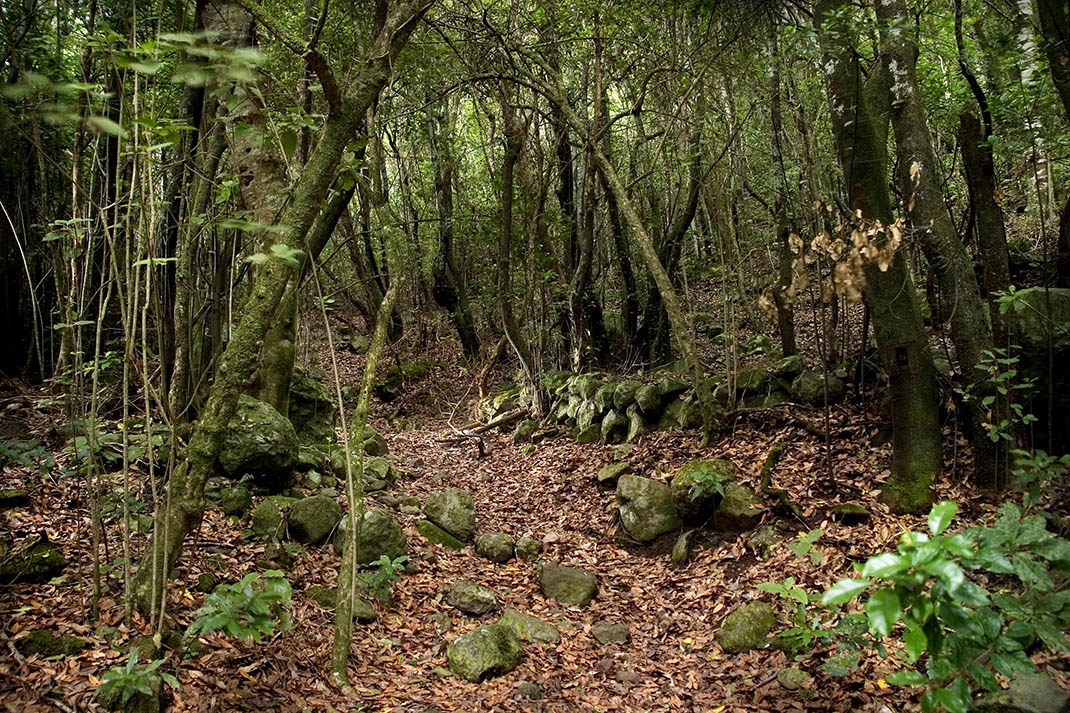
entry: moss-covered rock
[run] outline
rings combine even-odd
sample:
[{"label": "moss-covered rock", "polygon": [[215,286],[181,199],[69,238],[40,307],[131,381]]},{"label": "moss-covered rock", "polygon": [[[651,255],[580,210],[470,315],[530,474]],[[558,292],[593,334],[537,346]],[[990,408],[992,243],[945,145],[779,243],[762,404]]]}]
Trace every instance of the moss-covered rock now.
[{"label": "moss-covered rock", "polygon": [[487,588],[467,580],[462,580],[454,583],[447,592],[445,602],[451,606],[463,612],[479,616],[498,611],[499,605],[494,592]]},{"label": "moss-covered rock", "polygon": [[475,683],[510,672],[518,666],[522,658],[520,641],[512,629],[501,624],[491,624],[471,631],[452,640],[447,646],[447,660],[452,671],[458,676]]},{"label": "moss-covered rock", "polygon": [[524,559],[534,559],[538,558],[542,551],[543,547],[542,542],[533,538],[527,537],[522,537],[517,540],[515,548],[517,556]]},{"label": "moss-covered rock", "polygon": [[974,704],[970,713],[1065,713],[1070,710],[1070,692],[1061,688],[1047,675],[1040,673],[1015,675],[1011,680],[1008,689],[994,692],[986,695]]},{"label": "moss-covered rock", "polygon": [[295,429],[298,439],[302,444],[320,446],[333,442],[335,438],[335,419],[337,410],[334,399],[324,382],[324,375],[316,369],[296,364],[290,384],[290,397],[288,409],[288,416]]},{"label": "moss-covered rock", "polygon": [[[393,560],[405,554],[407,550],[407,538],[400,524],[389,512],[379,509],[365,509],[357,556],[357,563],[364,565],[372,564],[384,555]],[[349,515],[341,519],[334,536],[333,545],[337,554],[342,555],[348,531]]]},{"label": "moss-covered rock", "polygon": [[592,400],[600,409],[604,410],[609,409],[614,407],[614,396],[616,388],[616,384],[612,383],[604,383],[595,394]]},{"label": "moss-covered rock", "polygon": [[299,500],[292,505],[288,522],[288,530],[291,537],[298,542],[310,544],[322,544],[332,534],[343,516],[343,510],[335,499],[321,494]]},{"label": "moss-covered rock", "polygon": [[511,607],[506,609],[498,623],[512,629],[518,638],[525,642],[531,642],[539,644],[554,644],[559,642],[561,638],[560,632],[557,627],[550,623],[523,613]]},{"label": "moss-covered rock", "polygon": [[544,388],[551,393],[555,392],[563,386],[565,386],[573,375],[571,372],[562,370],[550,370],[543,373],[541,377],[541,383]]},{"label": "moss-covered rock", "polygon": [[685,392],[690,388],[690,384],[682,378],[673,374],[665,374],[657,381],[657,387],[663,399],[669,399],[677,396]]},{"label": "moss-covered rock", "polygon": [[218,583],[216,576],[210,572],[203,572],[198,575],[196,585],[197,591],[204,593],[209,593],[214,590]]},{"label": "moss-covered rock", "polygon": [[7,555],[0,563],[0,584],[33,583],[46,582],[60,574],[68,563],[59,547],[49,542],[44,534],[31,536],[19,547]]},{"label": "moss-covered rock", "polygon": [[678,567],[683,567],[690,561],[692,554],[692,550],[694,535],[694,529],[678,534],[671,553],[671,558],[674,564]]},{"label": "moss-covered rock", "polygon": [[770,381],[770,375],[767,371],[760,369],[749,369],[740,371],[737,375],[736,384],[737,392],[747,392],[752,393],[766,390]]},{"label": "moss-covered rock", "polygon": [[417,526],[417,532],[431,543],[448,547],[452,549],[460,550],[466,547],[465,543],[455,537],[437,525],[428,520],[423,520]]},{"label": "moss-covered rock", "polygon": [[29,504],[29,491],[24,489],[0,489],[0,510],[24,506]]},{"label": "moss-covered rock", "polygon": [[640,437],[655,430],[654,426],[648,417],[644,415],[637,404],[635,402],[627,408],[626,415],[628,423],[627,432],[625,438],[625,443],[631,443]]},{"label": "moss-covered rock", "polygon": [[614,643],[623,643],[627,641],[630,634],[629,627],[626,623],[604,622],[598,622],[591,626],[591,635],[601,644],[606,645]]},{"label": "moss-covered rock", "polygon": [[[337,589],[314,585],[306,590],[305,595],[321,607],[327,609],[332,610],[336,609],[338,596]],[[369,602],[358,597],[354,598],[352,614],[353,619],[361,623],[372,623],[378,618],[378,614]]]},{"label": "moss-covered rock", "polygon": [[617,482],[621,476],[632,473],[632,464],[626,461],[617,461],[603,466],[598,472],[596,476],[597,482],[601,485],[615,487]]},{"label": "moss-covered rock", "polygon": [[[355,425],[351,423],[349,431],[350,435],[349,444],[352,463],[358,459],[352,457],[352,455],[359,454],[362,449],[366,456],[379,457],[389,455],[389,446],[382,436],[374,427],[366,423],[359,439]],[[341,470],[344,474],[344,452],[341,452],[342,464]],[[332,466],[334,466],[336,457],[332,449]]]},{"label": "moss-covered rock", "polygon": [[[97,702],[104,710],[126,713],[161,713],[164,705],[162,680],[157,678],[148,682],[149,692],[139,691],[124,702],[122,698],[122,691],[118,688],[99,688],[96,697]],[[139,658],[139,662],[145,660]]]},{"label": "moss-covered rock", "polygon": [[775,363],[771,370],[772,375],[776,378],[781,379],[792,380],[807,369],[805,361],[801,355],[795,354],[781,359]]},{"label": "moss-covered rock", "polygon": [[513,557],[514,549],[514,540],[510,535],[501,532],[483,533],[476,541],[476,550],[478,554],[494,562],[501,563],[505,562]]},{"label": "moss-covered rock", "polygon": [[27,635],[14,641],[16,649],[25,656],[36,655],[43,657],[64,656],[71,656],[79,654],[89,646],[88,642],[77,637],[57,634],[51,630],[43,629],[31,632]]},{"label": "moss-covered rock", "polygon": [[384,374],[384,378],[372,387],[372,392],[374,396],[385,403],[391,402],[401,395],[407,383],[419,380],[426,377],[429,372],[429,365],[425,362],[414,362],[389,367]]},{"label": "moss-covered rock", "polygon": [[619,383],[616,387],[614,392],[613,405],[615,409],[622,412],[625,411],[628,405],[635,401],[636,395],[638,391],[643,385],[642,383],[634,380],[626,380]]},{"label": "moss-covered rock", "polygon": [[871,517],[869,510],[859,503],[849,502],[835,505],[832,509],[832,514],[834,518],[848,525],[858,525],[867,522]]},{"label": "moss-covered rock", "polygon": [[518,444],[523,443],[530,443],[534,435],[538,429],[538,424],[535,420],[526,419],[519,423],[513,433],[513,442]]},{"label": "moss-covered rock", "polygon": [[677,514],[685,520],[694,521],[708,516],[721,498],[720,491],[724,489],[728,483],[736,479],[738,468],[731,461],[720,459],[701,459],[691,461],[682,466],[674,476],[670,484],[670,494]]},{"label": "moss-covered rock", "polygon": [[540,569],[540,588],[544,595],[566,604],[585,606],[589,604],[597,594],[598,588],[597,579],[595,575],[581,568],[564,566],[553,562],[546,562]]},{"label": "moss-covered rock", "polygon": [[628,420],[626,415],[616,410],[611,410],[604,417],[601,422],[600,434],[602,442],[608,444],[614,444],[624,442],[627,436],[628,428]]},{"label": "moss-covered rock", "polygon": [[425,517],[458,539],[464,541],[470,540],[475,532],[475,508],[473,496],[470,492],[455,487],[451,487],[428,496],[424,505],[424,513]]},{"label": "moss-covered rock", "polygon": [[762,511],[754,505],[756,499],[754,491],[747,486],[737,482],[732,482],[726,485],[724,495],[714,514],[714,525],[717,530],[724,532],[739,532],[751,529],[761,521]]},{"label": "moss-covered rock", "polygon": [[297,502],[296,498],[281,496],[268,496],[261,501],[253,511],[251,519],[251,529],[257,536],[277,539],[282,538],[285,534],[286,519],[293,504]]},{"label": "moss-covered rock", "polygon": [[623,527],[631,537],[640,542],[650,542],[661,535],[678,529],[682,524],[675,510],[668,485],[651,479],[630,474],[621,476],[618,480],[616,492],[616,499]]},{"label": "moss-covered rock", "polygon": [[601,423],[594,423],[583,429],[578,429],[575,434],[575,441],[580,444],[588,444],[598,442],[601,435]]},{"label": "moss-covered rock", "polygon": [[725,618],[716,636],[718,642],[725,651],[731,653],[740,653],[756,648],[764,644],[769,633],[775,624],[773,609],[765,602],[751,602],[736,609]]},{"label": "moss-covered rock", "polygon": [[585,400],[580,405],[576,412],[575,418],[577,428],[582,430],[599,421],[602,414],[602,410],[592,399],[591,401]]},{"label": "moss-covered rock", "polygon": [[223,489],[221,493],[220,508],[224,514],[234,516],[242,516],[249,510],[252,504],[252,497],[250,492],[245,486],[238,486]]},{"label": "moss-covered rock", "polygon": [[637,390],[635,394],[635,402],[643,414],[648,418],[655,418],[660,415],[663,395],[656,385],[644,385]]},{"label": "moss-covered rock", "polygon": [[[809,370],[801,373],[792,381],[791,388],[792,396],[797,403],[814,406],[825,404],[825,392],[826,388],[825,375],[817,371]],[[842,379],[829,373],[827,386],[829,403],[834,403],[844,398],[846,388]]]},{"label": "moss-covered rock", "polygon": [[239,400],[236,412],[228,425],[218,460],[223,471],[230,477],[237,478],[250,474],[257,486],[276,492],[292,485],[292,472],[297,459],[299,444],[296,432],[290,421],[269,404],[244,393]]}]

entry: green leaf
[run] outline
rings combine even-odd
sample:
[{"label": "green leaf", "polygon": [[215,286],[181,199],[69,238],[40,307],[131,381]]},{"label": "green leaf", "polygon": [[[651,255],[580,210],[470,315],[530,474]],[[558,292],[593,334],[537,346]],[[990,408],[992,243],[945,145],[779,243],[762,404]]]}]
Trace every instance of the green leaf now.
[{"label": "green leaf", "polygon": [[939,535],[946,529],[957,512],[958,505],[951,501],[944,501],[932,507],[928,519],[928,525],[930,532],[934,535]]},{"label": "green leaf", "polygon": [[836,606],[852,599],[867,589],[871,586],[871,582],[866,579],[858,579],[848,578],[839,581],[826,591],[821,600],[822,605],[827,607]]},{"label": "green leaf", "polygon": [[898,554],[888,552],[876,556],[869,559],[865,564],[862,571],[863,577],[883,578],[887,578],[910,567],[910,562]]},{"label": "green leaf", "polygon": [[930,680],[920,672],[910,669],[906,669],[895,672],[887,677],[887,682],[893,685],[911,686],[926,685]]},{"label": "green leaf", "polygon": [[910,623],[907,627],[903,637],[908,663],[913,663],[918,660],[928,647],[928,639],[922,628],[914,623]]},{"label": "green leaf", "polygon": [[933,690],[941,706],[942,705],[951,713],[968,713],[971,702],[971,698],[968,684],[963,677],[958,677],[949,686]]},{"label": "green leaf", "polygon": [[869,623],[870,634],[881,637],[888,636],[901,613],[901,605],[897,593],[892,589],[880,589],[872,595],[866,603],[865,608]]},{"label": "green leaf", "polygon": [[998,682],[993,673],[983,666],[977,663],[972,663],[967,665],[967,671],[972,679],[980,686],[984,689],[991,692],[997,690],[999,686]]},{"label": "green leaf", "polygon": [[288,158],[292,156],[296,150],[298,141],[298,137],[295,131],[291,129],[285,129],[280,135],[280,141],[285,155]]},{"label": "green leaf", "polygon": [[1031,556],[1021,553],[1016,553],[1011,557],[1015,573],[1026,586],[1044,591],[1050,591],[1052,587],[1051,579],[1045,566]]},{"label": "green leaf", "polygon": [[125,130],[116,122],[104,116],[91,116],[86,119],[87,124],[95,130],[104,133],[122,138],[125,138],[126,134]]}]

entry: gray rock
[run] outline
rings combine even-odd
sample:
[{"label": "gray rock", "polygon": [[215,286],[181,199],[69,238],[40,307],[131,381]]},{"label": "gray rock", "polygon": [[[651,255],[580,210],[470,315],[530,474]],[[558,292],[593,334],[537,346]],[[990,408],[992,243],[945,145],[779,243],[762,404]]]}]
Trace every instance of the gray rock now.
[{"label": "gray rock", "polygon": [[654,430],[654,427],[649,423],[637,404],[633,404],[628,407],[626,414],[628,425],[625,442],[630,443],[636,439]]},{"label": "gray rock", "polygon": [[456,550],[460,550],[466,547],[465,543],[459,540],[435,524],[428,520],[423,520],[417,526],[417,532],[431,543],[448,547]]},{"label": "gray rock", "polygon": [[623,475],[632,473],[632,465],[626,461],[618,461],[606,465],[599,470],[596,477],[597,481],[600,485],[611,486],[615,486],[619,478]]},{"label": "gray rock", "polygon": [[649,385],[645,385],[636,391],[635,398],[636,403],[643,414],[648,418],[654,418],[660,414],[662,402],[662,394],[657,386]]},{"label": "gray rock", "polygon": [[748,392],[753,393],[767,390],[771,378],[769,372],[761,369],[749,369],[738,372],[736,380],[736,386],[737,392]]},{"label": "gray rock", "polygon": [[541,644],[549,644],[558,643],[561,638],[560,632],[554,625],[532,616],[523,613],[511,607],[505,610],[499,622],[513,630],[517,637],[523,641]]},{"label": "gray rock", "polygon": [[538,428],[538,422],[528,419],[520,422],[515,429],[513,436],[513,442],[518,444],[523,443],[530,443]]},{"label": "gray rock", "polygon": [[451,487],[431,495],[426,500],[424,506],[424,513],[425,517],[458,539],[464,541],[471,540],[475,530],[475,509],[473,497],[470,492],[455,487]]},{"label": "gray rock", "polygon": [[510,628],[499,624],[491,624],[479,628],[453,639],[447,646],[447,660],[452,671],[457,675],[471,682],[475,683],[510,672],[518,666],[522,658],[520,641]]},{"label": "gray rock", "polygon": [[238,486],[223,489],[221,495],[220,506],[223,513],[227,515],[236,516],[242,516],[249,510],[252,504],[252,497],[250,492],[245,486]]},{"label": "gray rock", "polygon": [[784,357],[773,366],[772,371],[773,376],[783,379],[791,380],[806,370],[806,364],[801,355],[796,354],[791,356]]},{"label": "gray rock", "polygon": [[622,475],[617,482],[616,499],[622,524],[629,535],[640,542],[651,542],[659,536],[679,528],[682,524],[675,511],[668,486],[655,480],[633,475]]},{"label": "gray rock", "polygon": [[446,603],[463,612],[476,615],[484,615],[498,611],[499,605],[494,592],[487,588],[469,581],[463,580],[454,583],[448,591],[445,598]]},{"label": "gray rock", "polygon": [[324,495],[317,495],[302,499],[292,504],[287,528],[291,537],[298,542],[312,544],[319,544],[326,541],[333,532],[342,518],[343,510],[336,500]]},{"label": "gray rock", "polygon": [[540,588],[544,595],[566,604],[585,606],[589,604],[597,594],[598,588],[597,579],[595,575],[581,568],[564,566],[553,562],[547,562],[540,568]]},{"label": "gray rock", "polygon": [[675,541],[671,555],[672,561],[676,566],[681,567],[687,564],[691,557],[694,533],[693,529],[680,534]]},{"label": "gray rock", "polygon": [[[791,387],[792,396],[796,402],[806,405],[818,406],[825,403],[825,377],[821,372],[811,370],[800,373],[792,382]],[[828,395],[829,403],[833,403],[843,399],[846,391],[846,387],[842,379],[830,373],[828,377]]]},{"label": "gray rock", "polygon": [[616,384],[608,383],[598,389],[592,400],[600,409],[604,410],[609,409],[614,407],[614,396],[616,388]]},{"label": "gray rock", "polygon": [[542,553],[543,545],[541,541],[527,537],[522,537],[517,540],[515,548],[517,556],[526,559],[535,559]]},{"label": "gray rock", "polygon": [[724,496],[717,508],[714,515],[714,525],[717,530],[723,532],[739,532],[751,529],[761,521],[762,511],[753,505],[756,499],[754,491],[747,486],[733,481],[726,486]]},{"label": "gray rock", "polygon": [[281,496],[268,496],[253,510],[251,520],[251,528],[256,536],[278,539],[283,537],[286,532],[285,526],[287,517],[293,504],[297,502],[296,498]]},{"label": "gray rock", "polygon": [[[377,562],[384,555],[393,560],[407,553],[407,538],[400,524],[389,512],[379,509],[366,509],[364,515],[360,535],[360,541],[357,554],[357,563],[367,565]],[[345,516],[339,524],[333,542],[336,553],[342,555],[348,531],[349,516]]]},{"label": "gray rock", "polygon": [[627,380],[618,384],[614,392],[613,405],[616,410],[623,411],[635,400],[636,394],[643,384],[637,381],[631,380]]},{"label": "gray rock", "polygon": [[599,440],[601,433],[601,424],[595,423],[584,429],[577,430],[575,437],[576,443],[583,444],[594,443]]},{"label": "gray rock", "polygon": [[575,416],[577,428],[583,430],[598,421],[602,413],[602,409],[597,406],[594,401],[583,401],[578,408]]},{"label": "gray rock", "polygon": [[691,461],[682,466],[674,476],[670,484],[670,494],[677,513],[685,520],[695,520],[707,517],[722,496],[722,492],[729,482],[735,481],[739,469],[730,461],[722,459],[701,459]]},{"label": "gray rock", "polygon": [[747,651],[762,645],[775,624],[773,609],[765,602],[751,602],[736,609],[725,618],[716,636],[718,642],[727,653],[738,653]]},{"label": "gray rock", "polygon": [[513,538],[503,532],[487,532],[476,538],[476,551],[480,556],[485,557],[492,562],[507,562],[513,558]]},{"label": "gray rock", "polygon": [[788,667],[779,671],[777,677],[778,683],[787,690],[792,691],[809,688],[812,683],[811,677],[804,671],[798,668]]},{"label": "gray rock", "polygon": [[601,644],[605,645],[613,643],[623,643],[628,640],[630,633],[628,624],[622,623],[598,622],[592,626],[591,632],[595,639]]},{"label": "gray rock", "polygon": [[602,442],[609,444],[622,442],[626,439],[628,430],[628,420],[625,415],[616,410],[611,410],[604,417],[601,423],[600,432]]},{"label": "gray rock", "polygon": [[294,427],[297,437],[302,444],[321,446],[333,442],[335,438],[335,419],[337,408],[331,393],[323,382],[324,376],[317,371],[301,365],[296,365],[291,379],[288,409],[288,416]]},{"label": "gray rock", "polygon": [[661,377],[658,382],[657,387],[663,398],[671,398],[687,391],[690,387],[688,382],[674,375],[668,374]]},{"label": "gray rock", "polygon": [[236,412],[227,427],[219,457],[219,464],[228,476],[236,478],[249,474],[256,485],[276,492],[292,485],[292,471],[296,462],[300,444],[294,426],[271,405],[243,393],[239,400]]},{"label": "gray rock", "polygon": [[1070,692],[1062,689],[1048,676],[1041,674],[1027,674],[1018,676],[1011,680],[1009,689],[986,695],[971,708],[972,713],[1070,713]]}]

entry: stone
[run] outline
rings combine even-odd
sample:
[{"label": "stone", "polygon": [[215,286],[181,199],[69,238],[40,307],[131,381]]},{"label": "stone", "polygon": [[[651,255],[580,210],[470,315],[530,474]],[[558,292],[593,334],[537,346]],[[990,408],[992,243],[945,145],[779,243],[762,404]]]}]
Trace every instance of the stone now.
[{"label": "stone", "polygon": [[617,461],[602,467],[598,472],[596,477],[597,481],[600,485],[615,487],[617,482],[621,476],[632,473],[632,464],[626,461]]},{"label": "stone", "polygon": [[493,562],[502,563],[507,561],[513,557],[514,547],[513,537],[505,533],[495,532],[482,534],[476,541],[476,552],[482,556]]},{"label": "stone", "polygon": [[541,377],[541,385],[548,391],[555,392],[561,387],[566,385],[573,374],[570,372],[562,370],[550,370],[543,373]]},{"label": "stone", "polygon": [[64,656],[72,656],[78,654],[90,646],[87,641],[73,636],[59,635],[49,629],[35,630],[23,637],[15,640],[15,648],[25,656],[36,655],[43,657]]},{"label": "stone", "polygon": [[613,405],[616,410],[623,411],[635,400],[636,394],[643,384],[637,381],[631,380],[626,380],[617,385],[614,392]]},{"label": "stone", "polygon": [[49,542],[44,534],[31,536],[18,548],[7,555],[0,564],[0,584],[33,583],[43,583],[59,575],[68,564],[59,547]]},{"label": "stone", "polygon": [[482,615],[495,612],[500,608],[494,592],[487,588],[466,580],[462,580],[454,583],[450,588],[445,597],[446,603],[463,612],[476,615]]},{"label": "stone", "polygon": [[839,520],[845,524],[850,525],[855,525],[862,524],[869,521],[871,517],[869,510],[859,503],[849,502],[835,505],[832,509],[832,514],[833,518]]},{"label": "stone", "polygon": [[806,370],[806,365],[805,361],[801,355],[795,354],[781,359],[772,367],[771,372],[774,377],[789,380],[793,379]]},{"label": "stone", "polygon": [[29,504],[29,491],[24,489],[4,489],[0,491],[0,509],[6,509],[24,506]]},{"label": "stone", "polygon": [[727,653],[741,653],[758,647],[765,643],[767,636],[776,623],[772,608],[764,602],[755,601],[741,606],[725,617],[716,636],[718,642]]},{"label": "stone", "polygon": [[[793,399],[798,403],[811,406],[823,405],[825,401],[825,376],[819,371],[809,370],[801,373],[792,381],[791,392]],[[830,404],[843,399],[846,389],[843,380],[832,374],[828,374],[828,398]]]},{"label": "stone", "polygon": [[293,425],[300,444],[319,446],[329,444],[335,440],[335,419],[337,411],[335,400],[325,384],[323,374],[317,370],[301,365],[295,365],[291,381],[287,416]]},{"label": "stone", "polygon": [[278,492],[292,485],[292,471],[295,466],[300,445],[293,425],[271,405],[244,393],[239,399],[237,410],[227,427],[218,461],[223,471],[232,478],[239,478],[247,474],[251,475],[255,485],[265,488],[272,492]]},{"label": "stone", "polygon": [[1061,688],[1049,677],[1043,674],[1036,673],[1015,676],[1011,681],[1008,689],[988,694],[975,703],[970,713],[1070,713],[1070,692]]},{"label": "stone", "polygon": [[251,523],[251,528],[256,536],[276,539],[281,538],[285,533],[285,526],[287,517],[293,504],[297,502],[296,498],[275,495],[264,498],[252,512]]},{"label": "stone", "polygon": [[770,380],[770,375],[767,371],[760,369],[740,370],[737,375],[736,384],[737,392],[748,392],[753,393],[765,390]]},{"label": "stone", "polygon": [[217,585],[217,579],[215,575],[209,572],[203,572],[197,576],[196,590],[203,593],[209,593],[213,591]]},{"label": "stone", "polygon": [[614,407],[614,396],[616,388],[616,384],[611,383],[607,383],[600,387],[596,392],[592,400],[599,409],[606,410]]},{"label": "stone", "polygon": [[510,628],[499,624],[491,624],[479,628],[453,639],[447,646],[447,659],[450,669],[457,675],[471,682],[475,683],[510,672],[520,664],[522,653],[519,639]]},{"label": "stone", "polygon": [[738,472],[737,466],[730,461],[723,459],[700,459],[691,461],[681,466],[670,482],[670,494],[677,514],[685,520],[693,521],[707,518],[719,500],[726,485],[736,479]]},{"label": "stone", "polygon": [[604,382],[593,374],[584,374],[576,377],[573,383],[574,393],[578,395],[585,400],[589,401],[593,399],[598,390],[604,386]]},{"label": "stone", "polygon": [[[126,713],[160,713],[163,709],[163,687],[162,680],[158,678],[147,682],[149,692],[138,691],[124,702],[121,688],[97,688],[96,701],[104,710]],[[139,655],[138,662],[147,663],[153,659],[146,660]]]},{"label": "stone", "polygon": [[595,639],[601,644],[605,645],[615,643],[623,643],[627,641],[630,635],[629,626],[624,623],[598,622],[591,627],[591,632]]},{"label": "stone", "polygon": [[541,689],[534,683],[525,681],[517,685],[517,693],[519,697],[530,700],[540,700],[542,696]]},{"label": "stone", "polygon": [[248,512],[252,504],[252,497],[250,491],[244,486],[239,485],[231,488],[226,488],[221,491],[220,508],[225,515],[236,516],[241,516]]},{"label": "stone", "polygon": [[754,505],[756,497],[754,491],[747,486],[736,482],[732,482],[725,486],[725,493],[714,514],[714,525],[717,530],[723,532],[739,532],[751,529],[761,521],[762,511]]},{"label": "stone", "polygon": [[466,541],[471,539],[475,531],[475,509],[473,496],[470,492],[455,487],[451,487],[428,496],[424,504],[424,514],[426,518],[461,541]]},{"label": "stone", "polygon": [[332,534],[343,516],[343,511],[337,500],[321,494],[299,500],[291,506],[287,529],[291,537],[298,542],[310,544],[322,544]]},{"label": "stone", "polygon": [[543,547],[542,542],[536,539],[528,537],[521,537],[516,541],[515,549],[517,556],[524,559],[536,559],[541,554]]},{"label": "stone", "polygon": [[787,690],[792,691],[811,688],[812,683],[812,679],[806,672],[797,668],[789,667],[780,670],[777,676],[777,680],[780,685]]},{"label": "stone", "polygon": [[658,387],[653,385],[645,385],[636,391],[635,397],[635,401],[644,416],[649,418],[653,418],[660,414],[662,402],[662,394]]},{"label": "stone", "polygon": [[[392,561],[406,554],[407,550],[407,538],[400,524],[389,512],[381,509],[367,509],[364,513],[356,561],[363,566],[373,564],[385,555]],[[341,556],[348,531],[349,516],[347,514],[339,523],[333,542],[335,552]]]},{"label": "stone", "polygon": [[533,420],[527,419],[521,421],[517,426],[513,435],[513,442],[518,444],[531,442],[534,435],[538,428],[538,423]]},{"label": "stone", "polygon": [[546,562],[540,569],[540,588],[544,595],[566,604],[581,606],[587,606],[597,594],[598,588],[597,579],[595,575],[581,568],[565,566],[552,562]]},{"label": "stone", "polygon": [[678,529],[682,524],[674,508],[669,487],[663,483],[644,477],[633,475],[623,475],[617,480],[616,499],[623,527],[630,536],[641,543],[651,542],[661,535]]},{"label": "stone", "polygon": [[691,557],[694,532],[693,530],[689,530],[678,535],[674,544],[671,555],[673,563],[678,567],[682,567],[687,564]]},{"label": "stone", "polygon": [[776,526],[769,524],[758,529],[747,541],[747,546],[760,560],[767,560],[770,556],[774,547],[782,540]]},{"label": "stone", "polygon": [[430,616],[430,620],[440,631],[444,632],[452,630],[453,624],[449,614],[443,611],[438,611]]},{"label": "stone", "polygon": [[583,401],[577,410],[575,416],[577,428],[582,430],[590,426],[596,422],[602,414],[602,410],[596,405],[594,401]]},{"label": "stone", "polygon": [[433,544],[445,546],[456,550],[460,550],[466,547],[465,543],[459,540],[452,535],[428,520],[423,520],[417,526],[417,532],[426,539]]},{"label": "stone", "polygon": [[630,443],[642,436],[654,430],[654,428],[648,423],[646,418],[641,412],[637,404],[633,404],[628,407],[626,414],[628,425],[625,442]]},{"label": "stone", "polygon": [[[326,609],[333,610],[337,607],[338,594],[337,589],[325,587],[320,585],[314,585],[306,590],[305,594],[319,606]],[[378,616],[373,606],[368,602],[358,597],[353,602],[352,618],[360,623],[370,623],[377,620]]]},{"label": "stone", "polygon": [[658,390],[664,399],[675,397],[685,392],[690,388],[690,384],[680,377],[670,374],[666,374],[660,378],[657,384]]},{"label": "stone", "polygon": [[556,626],[530,615],[525,614],[512,607],[506,609],[498,623],[510,628],[521,641],[539,644],[557,644],[561,638],[560,632]]},{"label": "stone", "polygon": [[581,429],[576,432],[575,441],[580,444],[585,444],[594,443],[598,441],[601,435],[601,424],[595,423],[584,429]]},{"label": "stone", "polygon": [[358,355],[363,355],[367,353],[370,347],[370,341],[368,337],[364,335],[355,335],[349,340],[348,345],[352,352]]},{"label": "stone", "polygon": [[[365,423],[361,434],[363,438],[358,438],[356,424],[350,424],[349,432],[351,435],[348,444],[351,454],[359,454],[362,449],[366,456],[381,457],[389,454],[389,447],[382,435],[369,424]],[[341,456],[343,460],[342,470],[344,474],[344,452]],[[357,462],[357,458],[350,458],[353,463]],[[332,458],[332,467],[335,467],[334,458]]]},{"label": "stone", "polygon": [[611,410],[604,417],[601,423],[600,433],[602,442],[609,444],[619,443],[623,442],[626,438],[628,430],[628,420],[626,416],[617,410]]}]

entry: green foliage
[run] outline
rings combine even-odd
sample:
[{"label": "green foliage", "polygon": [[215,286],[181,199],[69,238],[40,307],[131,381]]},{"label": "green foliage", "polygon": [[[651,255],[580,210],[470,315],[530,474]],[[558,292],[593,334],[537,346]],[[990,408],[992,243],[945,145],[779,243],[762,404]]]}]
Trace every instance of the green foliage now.
[{"label": "green foliage", "polygon": [[688,496],[692,502],[706,498],[713,492],[723,498],[725,494],[725,486],[732,481],[732,477],[727,475],[714,464],[703,463],[694,467],[691,473],[692,484],[688,492]]},{"label": "green foliage", "polygon": [[381,555],[379,559],[373,563],[374,569],[361,577],[361,584],[366,594],[381,602],[387,603],[392,600],[391,585],[395,582],[400,580],[399,572],[408,560],[408,556],[402,555],[392,560],[386,555]]},{"label": "green foliage", "polygon": [[[945,501],[933,507],[928,518],[928,533],[904,533],[895,552],[886,552],[870,558],[860,569],[860,577],[840,580],[822,595],[821,603],[834,608],[866,594],[863,608],[868,631],[877,647],[884,638],[894,635],[904,644],[900,657],[906,667],[887,679],[893,684],[929,687],[920,700],[924,711],[943,709],[956,713],[968,712],[974,689],[995,690],[998,686],[993,671],[1009,676],[1034,669],[1025,649],[1038,643],[1056,651],[1070,651],[1065,631],[1070,624],[1070,590],[1056,587],[1051,571],[1059,578],[1070,574],[1070,542],[1048,531],[1042,515],[1027,516],[1013,503],[1004,504],[992,527],[977,527],[953,534],[946,533],[958,509],[954,503]],[[979,573],[978,582],[991,585],[993,592],[973,581],[967,571]]]},{"label": "green foliage", "polygon": [[1009,349],[997,348],[983,351],[980,361],[974,367],[984,373],[985,377],[982,381],[968,385],[963,389],[957,390],[966,403],[977,405],[987,414],[984,424],[989,439],[994,442],[1011,441],[1017,428],[1037,420],[1035,416],[1025,412],[1022,403],[1035,388],[1035,379],[1019,377],[1019,357]]},{"label": "green foliage", "polygon": [[138,648],[131,648],[126,666],[117,666],[104,673],[101,679],[100,694],[107,694],[113,691],[120,694],[121,702],[124,704],[137,694],[152,695],[155,687],[163,683],[177,689],[180,685],[173,675],[158,670],[165,660],[160,659],[144,664],[138,664]]},{"label": "green foliage", "polygon": [[823,560],[823,552],[814,548],[814,544],[823,534],[823,530],[819,529],[815,529],[799,537],[797,541],[788,545],[787,548],[799,557],[808,557],[813,565],[819,565]]},{"label": "green foliage", "polygon": [[[87,473],[91,461],[90,452],[92,451],[93,459],[99,466],[108,467],[120,466],[123,459],[123,435],[121,431],[110,432],[96,431],[92,439],[85,435],[78,435],[69,440],[64,448],[64,452],[72,455],[72,464],[77,467],[75,472],[83,474]],[[139,432],[130,432],[127,437],[127,459],[131,462],[142,459],[146,454],[147,433]],[[155,433],[151,440],[153,448],[159,448],[163,443],[163,436]]]},{"label": "green foliage", "polygon": [[196,619],[187,629],[187,635],[207,634],[222,629],[229,635],[244,640],[252,639],[258,641],[264,636],[273,633],[277,625],[282,632],[290,627],[291,585],[280,570],[268,570],[262,574],[250,573],[234,584],[224,584],[217,586],[213,593],[207,596],[204,605],[195,613]]},{"label": "green foliage", "polygon": [[1016,456],[1016,466],[1012,471],[1017,485],[1023,490],[1023,504],[1028,510],[1041,502],[1045,493],[1052,492],[1053,481],[1064,478],[1070,468],[1070,453],[1059,457],[1051,456],[1039,449],[1033,452],[1017,449],[1010,452]]},{"label": "green foliage", "polygon": [[0,464],[5,464],[9,462],[13,462],[28,468],[35,469],[44,476],[50,473],[56,468],[56,464],[50,453],[40,441],[0,441]]}]

